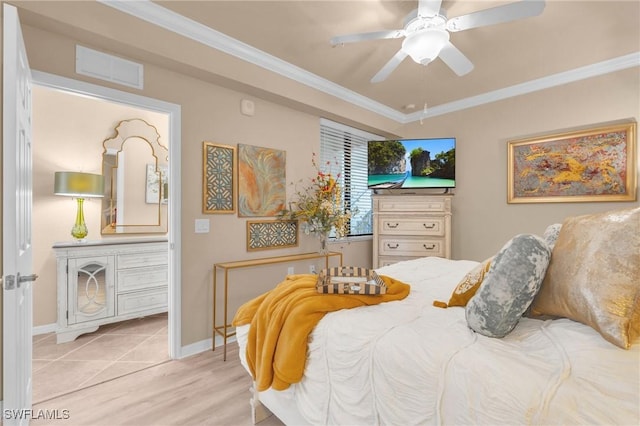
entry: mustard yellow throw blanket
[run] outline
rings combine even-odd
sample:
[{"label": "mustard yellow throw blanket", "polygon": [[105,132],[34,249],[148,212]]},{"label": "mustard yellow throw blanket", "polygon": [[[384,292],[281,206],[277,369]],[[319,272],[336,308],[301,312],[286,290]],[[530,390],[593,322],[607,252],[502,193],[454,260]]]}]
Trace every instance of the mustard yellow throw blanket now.
[{"label": "mustard yellow throw blanket", "polygon": [[302,379],[306,360],[308,336],[315,326],[326,313],[339,310],[403,299],[409,294],[410,286],[386,276],[380,276],[388,288],[385,295],[359,295],[319,294],[315,287],[318,275],[310,274],[290,275],[272,290],[242,305],[237,312],[233,321],[234,326],[250,324],[246,353],[249,367],[258,391],[263,391],[271,387],[276,390],[283,390]]}]

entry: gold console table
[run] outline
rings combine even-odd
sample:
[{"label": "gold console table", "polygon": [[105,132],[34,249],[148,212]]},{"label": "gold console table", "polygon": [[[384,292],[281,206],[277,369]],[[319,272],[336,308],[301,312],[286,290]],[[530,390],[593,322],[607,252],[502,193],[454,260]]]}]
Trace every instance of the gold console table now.
[{"label": "gold console table", "polygon": [[[228,313],[228,270],[250,267],[281,263],[325,258],[325,267],[329,269],[329,261],[331,257],[339,257],[339,266],[342,266],[343,256],[341,252],[330,252],[325,254],[319,253],[308,253],[273,257],[247,260],[217,263],[213,265],[213,319],[212,350],[215,350],[215,338],[217,334],[222,335],[224,351],[223,360],[226,361],[227,347],[227,339],[235,335],[235,330],[231,331],[232,325],[229,324]],[[224,290],[223,294],[224,302],[224,321],[223,325],[216,325],[217,278],[218,270],[224,270]]]}]

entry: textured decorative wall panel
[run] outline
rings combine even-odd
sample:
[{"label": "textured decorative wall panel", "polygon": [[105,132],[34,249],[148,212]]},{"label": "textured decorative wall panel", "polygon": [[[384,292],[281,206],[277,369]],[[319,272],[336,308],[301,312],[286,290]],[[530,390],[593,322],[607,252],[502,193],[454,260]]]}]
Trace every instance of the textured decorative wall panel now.
[{"label": "textured decorative wall panel", "polygon": [[203,142],[203,168],[204,172],[203,181],[203,213],[235,213],[236,209],[235,199],[236,197],[236,189],[235,178],[237,166],[236,150],[235,147],[215,144],[210,142]]},{"label": "textured decorative wall panel", "polygon": [[290,247],[297,246],[298,225],[298,221],[247,221],[247,250],[249,251]]}]

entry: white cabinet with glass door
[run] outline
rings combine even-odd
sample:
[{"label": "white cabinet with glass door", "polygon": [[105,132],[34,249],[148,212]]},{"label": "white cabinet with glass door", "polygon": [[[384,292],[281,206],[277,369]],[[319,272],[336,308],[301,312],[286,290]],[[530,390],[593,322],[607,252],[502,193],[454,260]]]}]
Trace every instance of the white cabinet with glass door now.
[{"label": "white cabinet with glass door", "polygon": [[57,261],[57,288],[58,316],[56,332],[57,343],[70,342],[82,334],[96,331],[100,325],[150,315],[167,311],[168,301],[168,247],[167,240],[163,238],[140,239],[127,239],[99,240],[84,244],[70,243],[59,243],[53,246]]},{"label": "white cabinet with glass door", "polygon": [[[68,325],[91,323],[106,318],[113,317],[115,313],[114,305],[114,271],[115,267],[114,256],[99,256],[101,257],[77,258],[69,259],[67,263],[68,272],[67,277],[68,283],[67,288],[69,292],[64,292],[65,286],[61,286],[61,297],[66,296],[67,316],[66,321]],[[96,330],[98,325],[93,326]],[[61,306],[66,305],[61,302]]]}]

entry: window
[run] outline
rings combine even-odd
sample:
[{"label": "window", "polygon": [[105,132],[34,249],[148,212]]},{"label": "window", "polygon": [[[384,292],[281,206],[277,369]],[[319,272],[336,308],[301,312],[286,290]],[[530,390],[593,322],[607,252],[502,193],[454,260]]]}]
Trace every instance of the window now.
[{"label": "window", "polygon": [[321,118],[320,127],[320,160],[321,164],[329,163],[334,164],[341,170],[333,170],[342,174],[339,182],[344,189],[343,194],[343,203],[345,207],[353,212],[349,228],[349,236],[367,235],[372,234],[372,200],[371,195],[372,191],[367,188],[367,144],[369,140],[381,140],[383,137]]}]

